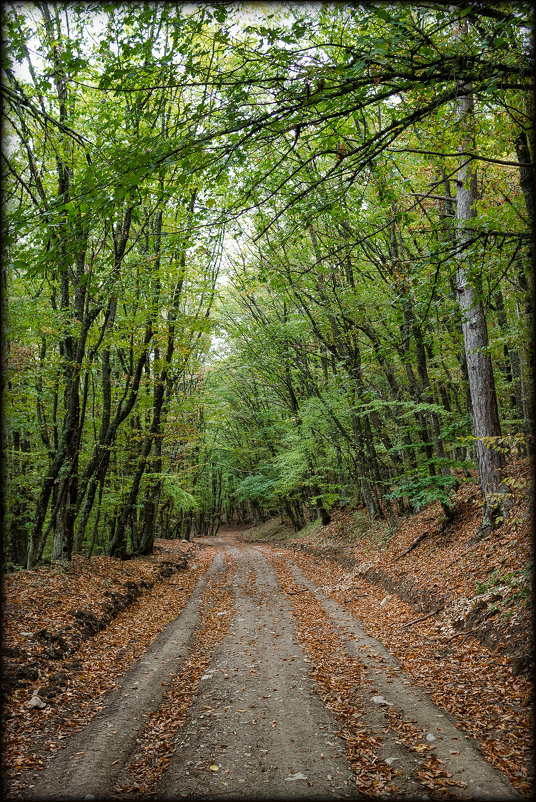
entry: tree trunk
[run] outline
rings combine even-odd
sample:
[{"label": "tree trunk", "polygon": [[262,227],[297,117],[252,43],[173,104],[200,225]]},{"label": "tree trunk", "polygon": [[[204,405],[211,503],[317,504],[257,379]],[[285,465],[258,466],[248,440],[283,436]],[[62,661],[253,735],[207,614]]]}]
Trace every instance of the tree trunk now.
[{"label": "tree trunk", "polygon": [[526,132],[522,131],[515,140],[517,158],[520,163],[520,185],[522,190],[529,219],[530,225],[534,226],[535,192],[535,175],[534,164],[531,158]]},{"label": "tree trunk", "polygon": [[[503,347],[504,358],[504,369],[505,377],[510,386],[510,396],[509,401],[512,414],[521,420],[524,418],[523,405],[520,377],[520,358],[517,349],[509,346],[505,343]],[[499,288],[495,296],[496,307],[497,311],[497,320],[505,341],[508,333],[508,322],[502,292]]]},{"label": "tree trunk", "polygon": [[[471,237],[470,222],[476,217],[477,177],[475,163],[467,160],[459,169],[457,179],[456,213],[458,242],[456,284],[463,334],[473,415],[473,428],[476,441],[476,451],[483,502],[482,530],[493,528],[503,508],[502,468],[503,460],[500,452],[493,447],[493,439],[501,435],[494,378],[491,360],[488,350],[488,335],[479,277],[471,269],[470,241]],[[459,150],[466,152],[474,147],[474,103],[472,93],[466,85],[458,106],[458,116],[463,132]]]},{"label": "tree trunk", "polygon": [[[16,565],[26,566],[28,550],[27,537],[27,522],[30,518],[31,500],[31,494],[30,489],[21,483],[17,493],[11,494],[11,502],[9,509],[8,525],[3,531],[7,533],[6,554],[6,559]],[[13,453],[11,460],[10,478],[12,483],[18,482],[18,477],[22,477],[27,466],[27,461],[23,455],[30,454],[30,443],[28,433],[13,431]]]}]

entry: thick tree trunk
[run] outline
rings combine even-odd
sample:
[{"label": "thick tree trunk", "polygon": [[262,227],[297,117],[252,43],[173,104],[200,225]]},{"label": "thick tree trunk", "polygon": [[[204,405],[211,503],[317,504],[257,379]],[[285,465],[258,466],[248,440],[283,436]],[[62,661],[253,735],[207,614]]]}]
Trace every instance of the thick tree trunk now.
[{"label": "thick tree trunk", "polygon": [[[458,262],[456,278],[456,286],[460,311],[473,415],[473,425],[480,482],[483,496],[483,508],[482,529],[493,528],[499,515],[503,510],[502,461],[501,453],[493,447],[493,439],[501,435],[494,378],[491,360],[488,350],[488,333],[479,278],[471,269],[469,246],[471,239],[470,222],[476,217],[477,179],[475,163],[470,161],[459,168],[456,208],[458,247]],[[474,124],[473,118],[474,108],[473,94],[465,88],[466,94],[459,99],[458,117],[463,130],[463,139],[459,149],[466,152],[474,146],[473,136]]]},{"label": "thick tree trunk", "polygon": [[[64,491],[58,494],[62,504],[72,504],[73,498],[76,494],[77,464],[80,440],[79,383],[79,377],[73,365],[81,363],[84,356],[87,337],[92,324],[98,313],[97,308],[91,313],[86,314],[71,362],[66,363],[65,415],[63,429],[57,448],[42,484],[37,504],[30,538],[27,567],[32,568],[41,549],[43,534],[43,527],[47,513],[50,497],[61,470],[65,471],[65,476],[60,484],[60,489]],[[60,508],[63,516],[62,526],[66,527],[64,535],[57,534],[58,545],[63,537],[71,538],[67,548],[56,546],[56,552],[69,555],[65,558],[70,559],[74,518],[65,516],[72,516],[72,506],[68,509],[64,506]]]},{"label": "thick tree trunk", "polygon": [[144,501],[143,514],[143,533],[139,544],[134,550],[141,555],[150,555],[153,553],[155,534],[155,529],[160,493],[160,482],[155,486],[151,487],[151,497],[147,496]]},{"label": "thick tree trunk", "polygon": [[[31,490],[22,483],[17,494],[13,494],[9,510],[8,519],[9,523],[5,529],[7,536],[4,542],[7,560],[15,565],[26,566],[28,549],[27,538],[27,522],[30,518],[31,502]],[[22,455],[31,453],[29,436],[24,432],[14,431],[12,436],[13,440],[13,454],[10,461],[11,462],[10,479],[14,483],[15,478],[25,474],[24,473],[29,461]]]}]

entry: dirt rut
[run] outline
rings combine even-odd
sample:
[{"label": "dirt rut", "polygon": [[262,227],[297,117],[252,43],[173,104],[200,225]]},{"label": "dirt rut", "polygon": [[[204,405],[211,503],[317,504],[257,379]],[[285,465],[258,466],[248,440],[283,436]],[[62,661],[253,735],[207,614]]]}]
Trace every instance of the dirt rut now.
[{"label": "dirt rut", "polygon": [[[105,709],[80,732],[70,737],[66,746],[39,775],[29,795],[32,799],[116,799],[120,798],[183,799],[364,799],[356,786],[344,741],[337,736],[341,724],[325,705],[310,675],[311,661],[299,643],[300,632],[271,560],[275,550],[238,544],[230,534],[204,542],[221,550],[180,615],[159,635],[141,659],[125,675],[119,689],[109,695]],[[465,791],[452,790],[453,795],[471,799],[516,799],[517,795],[505,778],[484,760],[469,741],[408,677],[404,676],[394,658],[375,639],[368,637],[352,615],[328,598],[289,561],[294,577],[306,591],[313,592],[343,641],[346,650],[366,664],[367,678],[358,692],[366,712],[366,724],[381,742],[377,760],[394,762],[398,766],[400,797],[416,799],[445,798],[421,786],[415,770],[418,759],[390,730],[381,706],[373,697],[381,696],[426,730],[438,755],[454,778],[467,784]],[[148,716],[162,703],[166,683],[179,672],[195,645],[194,636],[207,579],[224,569],[224,555],[229,555],[236,566],[233,609],[220,612],[230,617],[227,632],[200,681],[186,721],[175,736],[174,754],[150,796],[116,794],[117,780],[136,782],[124,775]]]},{"label": "dirt rut", "polygon": [[190,599],[178,617],[158,636],[145,653],[125,674],[118,689],[109,694],[105,708],[81,731],[70,737],[66,747],[52,758],[46,770],[38,775],[28,794],[33,799],[111,799],[116,779],[135,746],[138,734],[144,726],[145,716],[158,707],[165,691],[165,686],[185,659],[198,617],[199,602],[208,576],[223,569],[223,557],[219,554],[200,581]]},{"label": "dirt rut", "polygon": [[275,572],[264,556],[253,548],[228,546],[239,562],[235,594],[235,611],[229,630],[202,682],[188,724],[181,733],[174,757],[160,784],[157,795],[161,799],[237,798],[256,799],[330,798],[361,798],[352,786],[352,772],[346,760],[344,745],[333,735],[338,724],[316,694],[308,674],[308,663],[294,634],[294,625],[277,583]]}]

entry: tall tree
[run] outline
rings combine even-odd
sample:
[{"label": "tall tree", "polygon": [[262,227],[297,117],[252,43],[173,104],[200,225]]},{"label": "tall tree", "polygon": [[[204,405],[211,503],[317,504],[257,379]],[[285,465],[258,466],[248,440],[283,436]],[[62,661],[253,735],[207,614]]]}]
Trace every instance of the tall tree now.
[{"label": "tall tree", "polygon": [[[476,450],[483,501],[482,531],[486,532],[493,527],[499,514],[504,512],[502,476],[503,458],[497,440],[501,434],[493,369],[489,352],[489,341],[482,295],[482,287],[476,270],[471,270],[472,242],[474,231],[471,226],[477,215],[476,205],[478,199],[476,162],[472,157],[476,149],[475,136],[473,87],[471,83],[460,84],[460,97],[457,108],[460,136],[459,148],[463,160],[457,175],[456,211],[458,243],[456,285],[461,316],[468,375]],[[467,21],[459,24],[459,37],[462,41],[467,34]]]}]

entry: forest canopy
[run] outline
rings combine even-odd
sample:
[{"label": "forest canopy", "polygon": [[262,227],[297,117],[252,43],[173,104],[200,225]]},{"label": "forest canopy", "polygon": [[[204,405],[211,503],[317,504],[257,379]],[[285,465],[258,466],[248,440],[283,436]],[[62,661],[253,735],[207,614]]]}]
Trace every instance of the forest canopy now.
[{"label": "forest canopy", "polygon": [[334,507],[361,505],[395,529],[400,518],[436,500],[449,521],[452,496],[461,481],[477,474],[482,492],[482,532],[493,531],[506,517],[514,488],[505,470],[510,456],[531,449],[534,189],[534,136],[533,9],[530,3],[61,3],[5,3],[3,13],[3,243],[2,296],[3,344],[4,558],[15,567],[72,557],[72,553],[151,554],[155,538],[213,534],[222,521],[259,521],[279,513],[299,530],[312,518],[327,523]]}]

